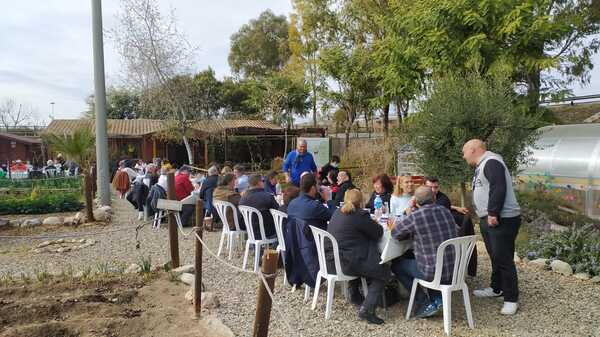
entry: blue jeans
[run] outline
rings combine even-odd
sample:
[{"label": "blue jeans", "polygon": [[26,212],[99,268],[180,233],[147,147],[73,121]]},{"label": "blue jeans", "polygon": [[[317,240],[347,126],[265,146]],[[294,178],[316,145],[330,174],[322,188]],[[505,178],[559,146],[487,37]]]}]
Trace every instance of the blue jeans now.
[{"label": "blue jeans", "polygon": [[[410,292],[412,288],[414,278],[425,279],[419,270],[415,259],[405,258],[400,257],[393,260],[391,266],[391,270],[403,286]],[[441,292],[434,290],[428,289],[429,298],[430,302],[442,303]],[[426,301],[427,297],[421,287],[418,286],[415,298],[417,303],[422,303]]]}]

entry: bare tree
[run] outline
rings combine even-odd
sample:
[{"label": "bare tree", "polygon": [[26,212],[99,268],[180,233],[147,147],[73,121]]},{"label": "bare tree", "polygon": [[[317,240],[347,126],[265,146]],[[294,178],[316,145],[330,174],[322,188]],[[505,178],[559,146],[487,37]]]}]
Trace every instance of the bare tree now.
[{"label": "bare tree", "polygon": [[16,128],[24,126],[33,121],[33,120],[36,115],[36,111],[31,105],[18,103],[14,98],[4,98],[0,104],[0,125],[8,132],[10,128]]},{"label": "bare tree", "polygon": [[140,103],[150,105],[159,102],[161,107],[167,107],[165,118],[171,125],[178,137],[182,139],[187,151],[189,163],[193,165],[193,155],[189,141],[190,125],[192,121],[188,120],[188,113],[191,109],[190,93],[193,89],[190,81],[177,80],[189,75],[195,50],[187,40],[184,34],[178,31],[176,25],[177,21],[173,9],[165,18],[161,14],[157,0],[121,0],[121,8],[117,16],[117,26],[111,32],[126,71],[126,82],[141,92],[152,94],[143,96],[151,98]]}]

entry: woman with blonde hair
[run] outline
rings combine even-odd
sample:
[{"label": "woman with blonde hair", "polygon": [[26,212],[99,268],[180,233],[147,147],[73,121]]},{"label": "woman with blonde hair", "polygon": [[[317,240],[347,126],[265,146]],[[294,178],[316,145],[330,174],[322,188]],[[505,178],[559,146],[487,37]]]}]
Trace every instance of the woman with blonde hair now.
[{"label": "woman with blonde hair", "polygon": [[407,208],[411,208],[410,204],[413,197],[414,191],[414,184],[412,180],[412,177],[407,175],[408,176],[400,176],[396,178],[396,182],[394,188],[394,190],[390,199],[390,211],[392,215],[397,216],[402,216]]},{"label": "woman with blonde hair", "polygon": [[[378,248],[378,242],[383,234],[383,227],[373,220],[368,212],[363,209],[364,203],[362,193],[356,189],[349,189],[344,196],[344,205],[334,212],[327,229],[337,241],[339,250],[341,268],[344,274],[359,277],[364,277],[370,280],[367,296],[363,301],[359,292],[360,278],[350,282],[350,291],[352,303],[360,305],[358,313],[359,318],[371,324],[383,324],[384,322],[381,318],[377,317],[375,312],[377,301],[382,295],[386,281],[391,277],[389,266],[380,264],[380,254]],[[333,257],[331,254],[328,258],[328,271],[335,272]]]}]

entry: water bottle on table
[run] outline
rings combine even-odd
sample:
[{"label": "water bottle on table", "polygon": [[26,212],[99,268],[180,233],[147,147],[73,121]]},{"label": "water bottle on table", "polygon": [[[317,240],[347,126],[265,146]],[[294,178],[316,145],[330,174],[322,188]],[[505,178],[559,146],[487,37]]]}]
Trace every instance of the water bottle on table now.
[{"label": "water bottle on table", "polygon": [[380,196],[378,195],[376,195],[376,197],[374,201],[374,211],[376,219],[378,219],[380,218],[382,214],[383,202]]}]

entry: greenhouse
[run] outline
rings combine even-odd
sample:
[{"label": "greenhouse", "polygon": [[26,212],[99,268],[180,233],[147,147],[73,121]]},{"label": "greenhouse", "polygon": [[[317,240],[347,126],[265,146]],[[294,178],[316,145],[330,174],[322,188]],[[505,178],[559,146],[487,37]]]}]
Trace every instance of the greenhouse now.
[{"label": "greenhouse", "polygon": [[575,125],[569,125],[549,126],[539,129],[540,134],[536,143],[531,149],[531,159],[522,169],[519,175],[522,188],[533,189],[541,189],[556,194],[571,205],[573,209],[577,210],[593,218],[600,218],[600,124],[579,124]]}]

